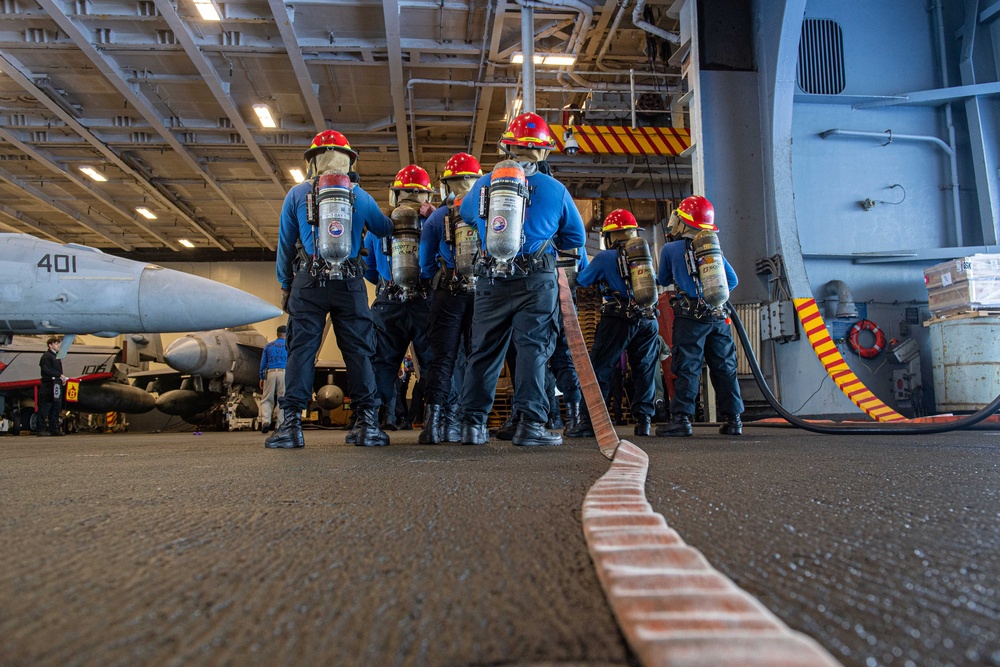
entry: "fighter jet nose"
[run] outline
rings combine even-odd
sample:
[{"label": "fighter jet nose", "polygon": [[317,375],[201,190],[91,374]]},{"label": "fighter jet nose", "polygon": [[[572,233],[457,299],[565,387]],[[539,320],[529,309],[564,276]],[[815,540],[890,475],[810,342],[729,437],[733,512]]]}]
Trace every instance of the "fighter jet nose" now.
[{"label": "fighter jet nose", "polygon": [[189,336],[173,341],[164,352],[164,361],[172,368],[182,373],[195,374],[207,362],[207,347],[202,339]]},{"label": "fighter jet nose", "polygon": [[181,272],[150,265],[142,271],[139,289],[139,312],[144,332],[179,332],[204,331],[246,325],[277,317],[282,313],[279,308],[242,290],[218,282]]}]

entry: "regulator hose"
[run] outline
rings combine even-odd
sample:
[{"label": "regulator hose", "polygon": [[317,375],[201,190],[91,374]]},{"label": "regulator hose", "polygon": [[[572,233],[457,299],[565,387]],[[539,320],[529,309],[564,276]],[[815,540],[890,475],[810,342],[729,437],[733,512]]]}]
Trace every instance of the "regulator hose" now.
[{"label": "regulator hose", "polygon": [[969,428],[983,421],[1000,409],[1000,394],[982,409],[970,415],[945,424],[907,424],[887,423],[876,426],[834,425],[824,425],[812,423],[788,412],[777,400],[766,383],[743,325],[734,307],[727,302],[726,307],[748,359],[756,382],[770,406],[782,417],[796,427],[817,433],[835,435],[847,434],[868,435],[926,435],[942,433]]}]

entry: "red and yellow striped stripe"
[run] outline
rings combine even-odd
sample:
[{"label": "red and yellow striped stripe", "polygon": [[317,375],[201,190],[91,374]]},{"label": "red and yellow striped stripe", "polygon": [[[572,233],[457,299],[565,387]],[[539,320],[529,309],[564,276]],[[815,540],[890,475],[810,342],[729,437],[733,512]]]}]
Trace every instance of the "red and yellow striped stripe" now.
[{"label": "red and yellow striped stripe", "polygon": [[852,371],[844,359],[830,336],[815,300],[811,298],[793,300],[803,327],[818,358],[830,376],[841,390],[852,402],[877,421],[894,422],[907,420],[904,416],[896,412],[875,396]]},{"label": "red and yellow striped stripe", "polygon": [[[575,137],[579,145],[579,154],[600,154],[677,156],[690,147],[691,142],[688,128],[660,127],[641,127],[633,128],[621,126],[577,125],[573,127]],[[568,126],[552,125],[551,129],[556,141],[558,151],[564,152],[564,133]]]}]

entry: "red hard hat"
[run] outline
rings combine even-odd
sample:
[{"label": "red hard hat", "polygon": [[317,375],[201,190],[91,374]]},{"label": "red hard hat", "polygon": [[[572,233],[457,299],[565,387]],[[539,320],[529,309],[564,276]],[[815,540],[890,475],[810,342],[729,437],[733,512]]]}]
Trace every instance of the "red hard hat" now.
[{"label": "red hard hat", "polygon": [[315,136],[309,149],[304,154],[304,158],[308,161],[320,153],[326,150],[337,150],[345,153],[350,156],[352,164],[358,157],[357,153],[351,148],[347,139],[342,133],[334,130],[326,130],[319,133]]},{"label": "red hard hat", "polygon": [[482,176],[483,174],[479,161],[470,154],[462,152],[455,155],[447,160],[444,171],[440,180],[445,180],[468,176]]},{"label": "red hard hat", "polygon": [[611,232],[627,229],[637,229],[638,225],[636,219],[632,213],[624,209],[617,209],[608,214],[604,221],[602,229],[602,233]]},{"label": "red hard hat", "polygon": [[718,231],[718,227],[714,224],[714,208],[711,202],[704,197],[699,195],[694,195],[684,199],[677,208],[677,212],[683,223],[689,227],[700,230]]},{"label": "red hard hat", "polygon": [[433,191],[428,173],[422,168],[416,165],[412,164],[400,170],[397,174],[391,189],[396,190],[411,190],[415,189],[429,191]]},{"label": "red hard hat", "polygon": [[500,140],[500,144],[506,146],[516,146],[549,150],[555,149],[556,144],[555,139],[545,120],[540,116],[530,112],[526,112],[519,115],[512,120]]}]

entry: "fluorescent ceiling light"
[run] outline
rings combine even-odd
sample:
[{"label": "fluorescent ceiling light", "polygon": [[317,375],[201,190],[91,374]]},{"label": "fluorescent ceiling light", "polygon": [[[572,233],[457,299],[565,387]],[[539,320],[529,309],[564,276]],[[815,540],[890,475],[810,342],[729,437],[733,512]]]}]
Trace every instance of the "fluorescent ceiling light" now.
[{"label": "fluorescent ceiling light", "polygon": [[290,168],[289,172],[291,176],[296,183],[302,183],[305,179],[304,175],[301,169],[297,168]]},{"label": "fluorescent ceiling light", "polygon": [[196,8],[204,20],[213,21],[221,21],[221,17],[217,8],[214,3],[209,0],[195,0],[194,3]]},{"label": "fluorescent ceiling light", "polygon": [[276,123],[267,104],[259,103],[252,106],[259,119],[263,128],[276,128]]},{"label": "fluorescent ceiling light", "polygon": [[151,211],[145,207],[138,207],[134,210],[147,219],[152,220],[156,219],[158,217]]},{"label": "fluorescent ceiling light", "polygon": [[[564,66],[573,65],[576,61],[576,56],[565,54],[534,54],[533,61],[536,65]],[[524,60],[522,53],[514,53],[511,59],[511,64],[522,64]]]},{"label": "fluorescent ceiling light", "polygon": [[78,169],[93,180],[99,182],[104,182],[108,180],[104,175],[97,171],[93,167],[87,166],[82,166]]},{"label": "fluorescent ceiling light", "polygon": [[195,246],[192,242],[187,239],[180,239],[179,238],[178,243],[187,248],[194,248]]}]

